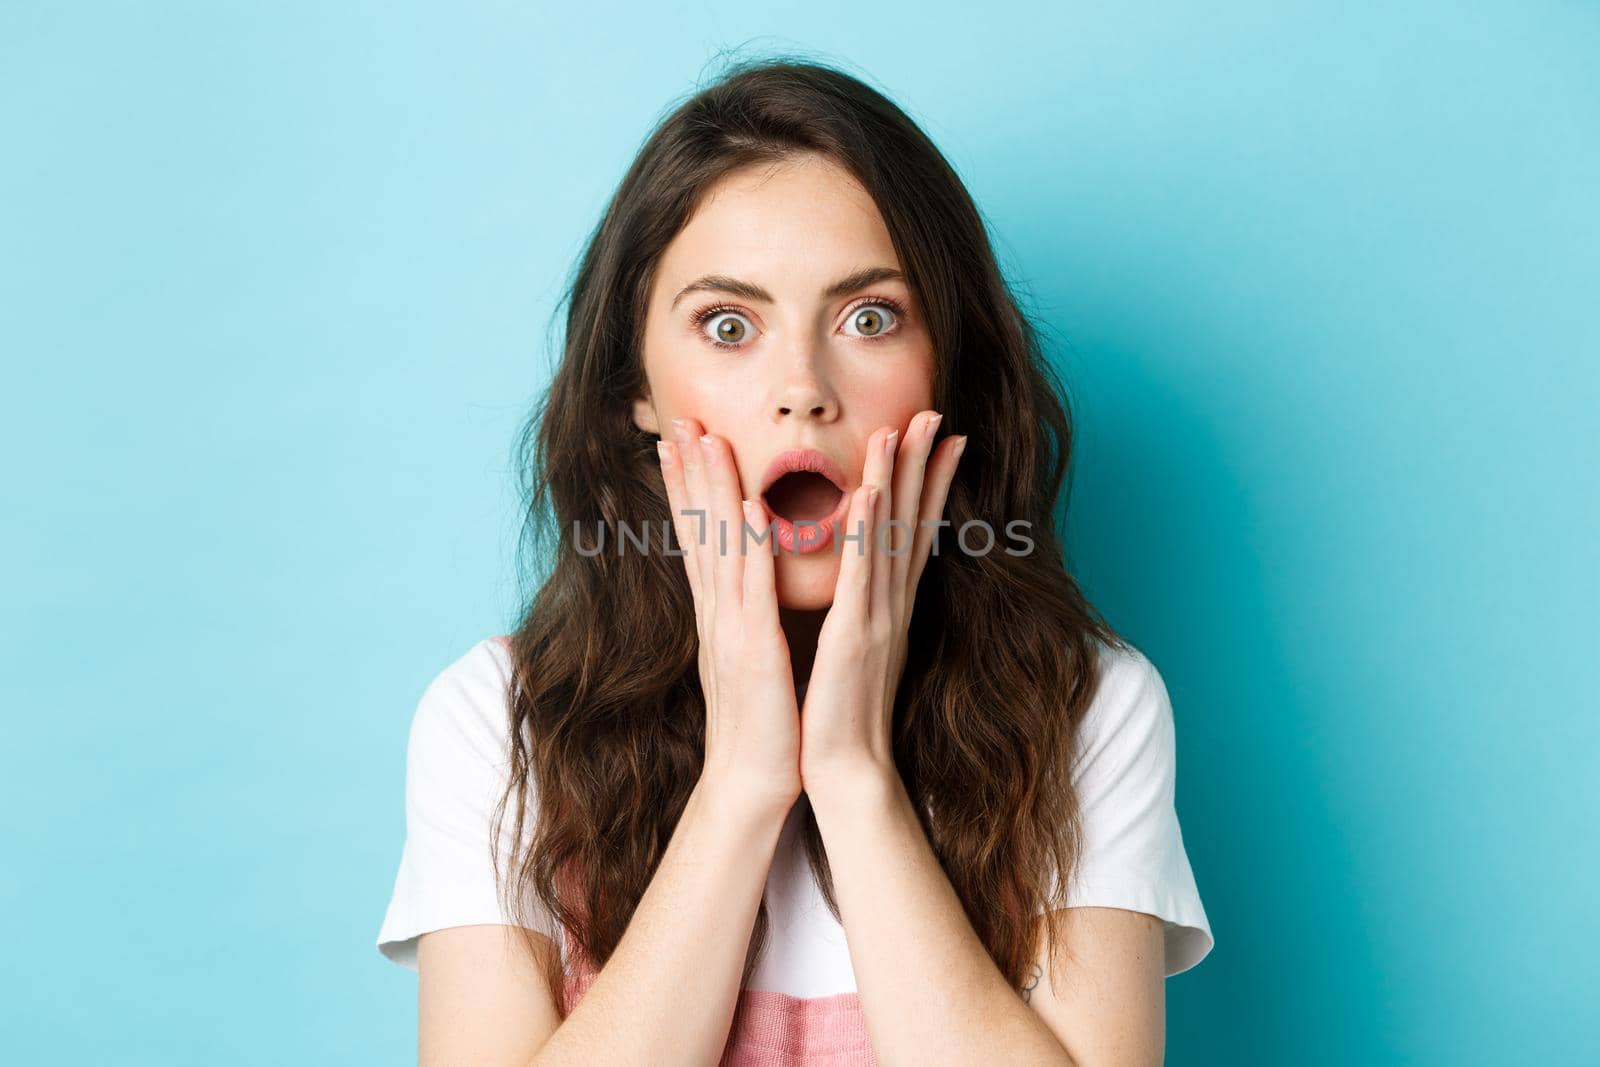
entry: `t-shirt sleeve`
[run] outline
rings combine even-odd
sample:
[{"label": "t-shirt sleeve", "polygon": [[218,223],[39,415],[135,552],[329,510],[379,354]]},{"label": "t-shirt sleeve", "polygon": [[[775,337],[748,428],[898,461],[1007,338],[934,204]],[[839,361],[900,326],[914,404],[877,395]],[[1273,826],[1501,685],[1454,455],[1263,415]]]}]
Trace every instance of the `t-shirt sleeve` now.
[{"label": "t-shirt sleeve", "polygon": [[1066,905],[1112,907],[1147,913],[1164,921],[1166,977],[1196,966],[1215,943],[1186,852],[1175,804],[1176,752],[1173,710],[1165,684],[1154,664],[1140,652],[1107,648],[1103,680],[1081,727],[1077,761],[1073,773],[1083,819],[1082,856]]},{"label": "t-shirt sleeve", "polygon": [[[391,897],[377,939],[378,950],[393,962],[417,971],[417,940],[423,933],[451,927],[488,924],[515,925],[501,906],[489,847],[493,813],[506,783],[510,764],[508,686],[511,662],[501,639],[489,637],[444,669],[427,687],[416,706],[408,738],[405,783],[405,839]],[[500,831],[502,872],[510,856],[517,798],[514,791]],[[540,908],[531,921],[560,945],[552,916]],[[531,816],[537,797],[530,788],[528,801]]]}]

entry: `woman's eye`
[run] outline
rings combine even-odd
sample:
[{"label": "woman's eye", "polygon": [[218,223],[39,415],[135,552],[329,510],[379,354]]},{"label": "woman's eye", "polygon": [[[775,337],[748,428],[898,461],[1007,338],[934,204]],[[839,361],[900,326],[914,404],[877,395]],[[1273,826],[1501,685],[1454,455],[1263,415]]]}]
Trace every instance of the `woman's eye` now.
[{"label": "woman's eye", "polygon": [[749,331],[747,320],[741,315],[735,312],[720,312],[708,318],[702,326],[712,326],[715,341],[725,344],[738,344],[745,339]]},{"label": "woman's eye", "polygon": [[895,312],[885,304],[864,304],[851,314],[849,323],[859,331],[854,335],[870,337],[878,336],[888,331],[893,325]]}]

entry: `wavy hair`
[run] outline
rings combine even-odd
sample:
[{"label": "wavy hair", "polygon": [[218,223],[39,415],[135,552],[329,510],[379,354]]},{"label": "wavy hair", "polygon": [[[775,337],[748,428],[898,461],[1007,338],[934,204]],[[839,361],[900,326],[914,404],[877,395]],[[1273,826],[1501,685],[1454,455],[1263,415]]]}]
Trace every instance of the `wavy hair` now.
[{"label": "wavy hair", "polygon": [[[519,547],[528,553],[521,619],[510,639],[511,775],[494,816],[496,853],[503,819],[515,807],[514,850],[502,883],[503,900],[525,928],[539,907],[559,921],[571,947],[600,967],[613,953],[666,848],[703,765],[705,704],[698,677],[695,608],[681,557],[658,552],[597,552],[577,539],[577,530],[668,529],[670,513],[652,435],[633,424],[630,404],[647,391],[641,356],[646,299],[659,258],[713,184],[733,170],[814,152],[832,158],[860,182],[877,204],[934,345],[935,409],[944,413],[941,434],[973,434],[946,501],[949,522],[1027,520],[1034,547],[1029,555],[947,551],[930,556],[918,587],[893,722],[894,759],[932,846],[983,944],[1014,989],[1027,977],[1039,912],[1052,932],[1081,844],[1080,810],[1070,777],[1076,733],[1099,682],[1097,644],[1128,647],[1085,598],[1066,566],[1053,512],[1070,467],[1072,424],[1067,393],[1043,356],[1036,331],[1003,280],[979,212],[955,171],[918,125],[882,93],[832,65],[786,56],[740,62],[671,110],[647,137],[588,240],[568,289],[562,358],[515,445],[527,513]],[[823,842],[808,804],[801,838],[829,909],[839,916]],[[761,902],[740,987],[747,985],[766,935],[769,912]]]}]

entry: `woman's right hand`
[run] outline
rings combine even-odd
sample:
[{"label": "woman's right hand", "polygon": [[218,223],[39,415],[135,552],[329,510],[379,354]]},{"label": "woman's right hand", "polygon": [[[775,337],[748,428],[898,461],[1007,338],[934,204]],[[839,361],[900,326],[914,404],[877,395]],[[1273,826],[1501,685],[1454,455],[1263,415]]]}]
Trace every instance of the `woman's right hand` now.
[{"label": "woman's right hand", "polygon": [[661,469],[693,597],[699,641],[698,667],[706,704],[705,754],[702,778],[757,803],[770,803],[786,812],[801,792],[799,712],[787,640],[778,617],[772,538],[760,543],[742,534],[746,522],[756,532],[767,530],[771,518],[759,497],[745,510],[733,451],[724,439],[705,434],[697,419],[673,419],[673,442],[660,441]]}]

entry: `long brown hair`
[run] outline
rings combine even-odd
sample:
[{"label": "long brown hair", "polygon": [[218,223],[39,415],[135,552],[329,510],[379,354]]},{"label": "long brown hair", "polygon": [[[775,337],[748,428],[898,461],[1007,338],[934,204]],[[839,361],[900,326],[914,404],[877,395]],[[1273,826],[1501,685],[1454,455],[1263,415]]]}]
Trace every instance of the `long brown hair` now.
[{"label": "long brown hair", "polygon": [[[511,778],[495,815],[494,842],[508,807],[517,813],[503,899],[521,917],[545,908],[596,968],[609,960],[653,874],[703,766],[705,706],[697,670],[697,628],[683,558],[658,551],[593,551],[600,529],[615,547],[620,526],[666,531],[670,514],[655,449],[656,437],[633,424],[630,404],[647,391],[640,354],[647,294],[659,257],[712,185],[733,169],[819,152],[845,167],[875,199],[934,345],[934,408],[944,413],[941,433],[972,435],[947,500],[947,528],[919,583],[894,715],[894,759],[930,841],[977,934],[1008,981],[1019,990],[1031,961],[1037,912],[1060,906],[1081,845],[1080,813],[1070,774],[1077,730],[1098,684],[1096,644],[1127,646],[1085,598],[1066,567],[1053,513],[1070,466],[1072,427],[1068,398],[997,266],[980,214],[953,168],[920,128],[887,97],[849,73],[809,59],[785,57],[741,61],[667,114],[642,146],[589,239],[568,290],[563,357],[516,445],[527,510],[521,545],[534,567],[522,572],[525,610],[511,639]],[[1020,518],[1034,543],[1030,554],[955,551],[953,532],[970,519],[999,528]],[[826,854],[809,804],[801,836],[824,897],[838,916]],[[757,913],[742,983],[748,983],[768,927],[765,901]]]}]

